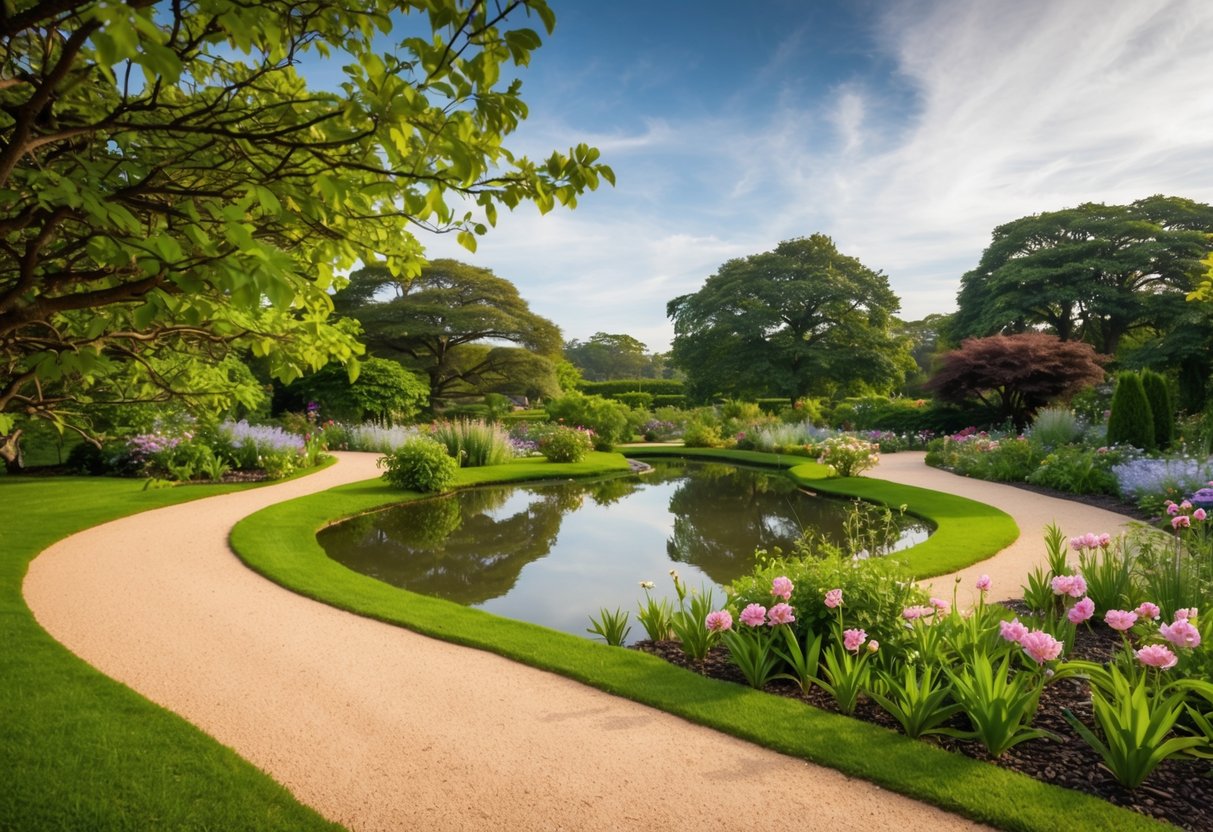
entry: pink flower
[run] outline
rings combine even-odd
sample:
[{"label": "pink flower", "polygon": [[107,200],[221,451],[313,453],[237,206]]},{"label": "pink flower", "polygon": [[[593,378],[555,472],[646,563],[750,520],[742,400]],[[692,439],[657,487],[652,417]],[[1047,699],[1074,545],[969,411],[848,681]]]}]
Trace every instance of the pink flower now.
[{"label": "pink flower", "polygon": [[878,640],[872,639],[867,643],[867,648],[870,653],[874,653],[878,651],[880,646]]},{"label": "pink flower", "polygon": [[1180,510],[1186,511],[1192,509],[1192,503],[1185,499],[1179,506]]},{"label": "pink flower", "polygon": [[932,597],[928,600],[931,606],[942,615],[945,615],[949,613],[951,608],[949,602],[944,599],[936,597]]},{"label": "pink flower", "polygon": [[857,652],[864,643],[867,637],[865,631],[861,629],[848,629],[843,631],[844,639],[844,648],[849,651],[853,652]]},{"label": "pink flower", "polygon": [[740,613],[740,619],[743,624],[753,627],[760,627],[765,623],[766,613],[766,608],[761,605],[756,603],[751,603]]},{"label": "pink flower", "polygon": [[836,588],[828,591],[825,595],[824,602],[827,607],[833,609],[839,607],[842,603],[842,592],[841,588]]},{"label": "pink flower", "polygon": [[706,616],[705,625],[709,631],[718,633],[730,630],[733,624],[733,620],[731,614],[726,610],[720,610],[711,612]]},{"label": "pink flower", "polygon": [[771,627],[783,624],[791,624],[796,620],[793,612],[793,608],[785,603],[779,603],[770,608],[768,614],[769,624]]},{"label": "pink flower", "polygon": [[933,607],[922,605],[916,605],[904,608],[902,614],[904,619],[910,621],[932,615],[935,611]]},{"label": "pink flower", "polygon": [[1039,630],[1032,630],[1022,637],[1019,642],[1027,655],[1039,664],[1057,659],[1062,650],[1062,643],[1046,632]]},{"label": "pink flower", "polygon": [[1004,620],[1000,622],[1000,634],[1002,638],[1010,642],[1016,643],[1020,643],[1030,630],[1016,618],[1009,621]]},{"label": "pink flower", "polygon": [[1178,660],[1175,654],[1165,646],[1155,644],[1146,646],[1134,652],[1140,662],[1145,665],[1162,669],[1168,669],[1175,666]]},{"label": "pink flower", "polygon": [[1098,546],[1105,549],[1109,547],[1113,537],[1108,533],[1101,533],[1098,538]]},{"label": "pink flower", "polygon": [[1178,514],[1180,509],[1178,505],[1171,501],[1167,501],[1166,506],[1166,514],[1173,516]]},{"label": "pink flower", "polygon": [[1185,515],[1180,515],[1172,518],[1171,523],[1173,529],[1177,530],[1181,528],[1190,528],[1190,518]]},{"label": "pink flower", "polygon": [[1158,619],[1160,615],[1160,610],[1158,606],[1151,602],[1143,602],[1135,611],[1138,616],[1145,619],[1154,620]]},{"label": "pink flower", "polygon": [[1201,642],[1200,632],[1186,619],[1177,619],[1174,623],[1161,625],[1159,629],[1160,634],[1168,641],[1177,647],[1188,648],[1196,648]]},{"label": "pink flower", "polygon": [[1105,614],[1104,621],[1113,629],[1122,632],[1127,631],[1133,627],[1138,618],[1138,613],[1120,610],[1110,610]]},{"label": "pink flower", "polygon": [[991,579],[989,575],[983,574],[976,581],[975,587],[979,592],[983,593],[987,592],[991,589],[992,583]]},{"label": "pink flower", "polygon": [[1175,615],[1175,620],[1187,620],[1190,618],[1196,617],[1198,613],[1198,608],[1192,607],[1194,608],[1181,608],[1176,610]]},{"label": "pink flower", "polygon": [[1206,520],[1207,516],[1205,509],[1199,508],[1194,511],[1192,518],[1198,521],[1202,521]]},{"label": "pink flower", "polygon": [[771,595],[775,597],[781,597],[786,601],[790,599],[793,589],[793,585],[790,579],[785,576],[776,577],[772,582]]},{"label": "pink flower", "polygon": [[1067,617],[1070,622],[1077,625],[1090,619],[1094,613],[1095,609],[1095,603],[1088,597],[1084,597],[1068,610]]},{"label": "pink flower", "polygon": [[1079,537],[1072,537],[1069,542],[1070,548],[1076,551],[1081,551],[1084,547],[1084,542],[1083,538]]},{"label": "pink flower", "polygon": [[1085,579],[1080,575],[1061,575],[1053,578],[1051,585],[1054,593],[1058,595],[1065,595],[1076,598],[1079,598],[1086,594],[1086,586]]}]

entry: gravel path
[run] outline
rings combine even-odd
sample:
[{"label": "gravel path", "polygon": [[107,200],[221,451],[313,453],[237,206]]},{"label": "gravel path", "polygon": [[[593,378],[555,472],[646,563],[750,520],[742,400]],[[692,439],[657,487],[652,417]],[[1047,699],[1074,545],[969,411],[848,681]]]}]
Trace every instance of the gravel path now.
[{"label": "gravel path", "polygon": [[[340,453],[338,465],[292,482],[139,514],[68,537],[33,560],[22,590],[41,626],[90,664],[199,726],[286,785],[303,802],[354,830],[461,829],[689,830],[778,828],[795,819],[798,827],[848,830],[977,829],[971,822],[824,768],[778,754],[554,675],[346,613],[292,594],[246,569],[227,548],[227,533],[238,520],[269,504],[377,475],[373,455]],[[1010,510],[1024,530],[1019,542],[994,559],[963,574],[990,573],[999,590],[1014,595],[1026,567],[1042,558],[1039,529],[1056,518],[1068,532],[1112,531],[1119,516],[1010,488],[955,477],[923,467],[920,454],[887,455],[876,476],[961,493]]]}]

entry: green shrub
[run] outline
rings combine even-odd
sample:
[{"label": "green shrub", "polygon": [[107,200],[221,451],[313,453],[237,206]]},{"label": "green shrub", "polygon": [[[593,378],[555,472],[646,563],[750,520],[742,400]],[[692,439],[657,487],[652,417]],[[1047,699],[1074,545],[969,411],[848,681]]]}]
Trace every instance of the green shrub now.
[{"label": "green shrub", "polygon": [[695,419],[687,424],[683,433],[683,442],[686,447],[717,448],[725,446],[719,426]]},{"label": "green shrub", "polygon": [[685,395],[685,387],[682,380],[639,378],[637,379],[621,379],[606,381],[584,381],[577,386],[581,393],[612,398],[624,393],[637,392],[644,392],[658,396],[674,396],[681,397]]},{"label": "green shrub", "polygon": [[591,432],[586,429],[560,426],[553,426],[543,433],[538,442],[539,451],[549,461],[559,463],[580,462],[594,446],[594,440]]},{"label": "green shrub", "polygon": [[601,396],[572,392],[562,397],[548,401],[546,408],[550,421],[558,422],[571,427],[582,427],[593,431],[596,450],[610,450],[613,445],[630,438],[632,411],[624,404],[606,399]]},{"label": "green shrub", "polygon": [[932,442],[927,453],[927,464],[948,469],[960,475],[1000,482],[1023,482],[1036,469],[1041,453],[1037,445],[1025,439],[1015,437],[993,438],[985,433],[956,437],[947,437]]},{"label": "green shrub", "polygon": [[1160,450],[1167,450],[1175,440],[1175,414],[1169,389],[1165,378],[1160,374],[1151,370],[1146,370],[1141,373],[1142,386],[1149,404],[1154,426],[1155,445]]},{"label": "green shrub", "polygon": [[1156,445],[1154,422],[1149,402],[1140,375],[1134,372],[1123,372],[1118,375],[1108,422],[1107,441],[1109,445],[1128,445],[1148,451],[1154,449]]},{"label": "green shrub", "polygon": [[878,446],[851,436],[837,436],[826,439],[819,447],[819,461],[832,468],[836,476],[843,477],[857,476],[863,472],[875,466],[879,459]]},{"label": "green shrub", "polygon": [[382,477],[390,484],[398,488],[425,493],[438,493],[449,489],[454,482],[459,466],[455,459],[449,456],[444,446],[436,441],[427,437],[417,436],[407,440],[395,451],[379,459],[377,465],[386,469]]},{"label": "green shrub", "polygon": [[669,407],[682,408],[686,406],[687,402],[685,395],[658,394],[653,396],[652,407],[657,408]]},{"label": "green shrub", "polygon": [[1043,458],[1038,467],[1028,475],[1028,482],[1068,493],[1083,494],[1116,494],[1118,490],[1117,478],[1112,474],[1111,466],[1119,457],[1115,455],[1077,446],[1060,446]]},{"label": "green shrub", "polygon": [[643,410],[648,410],[652,408],[654,400],[653,394],[644,392],[629,392],[614,395],[612,398],[626,405],[631,408]]}]

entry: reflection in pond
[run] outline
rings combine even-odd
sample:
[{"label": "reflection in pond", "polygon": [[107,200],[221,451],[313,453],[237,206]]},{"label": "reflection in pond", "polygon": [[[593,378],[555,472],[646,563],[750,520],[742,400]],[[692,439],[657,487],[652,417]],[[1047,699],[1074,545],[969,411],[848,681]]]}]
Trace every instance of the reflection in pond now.
[{"label": "reflection in pond", "polygon": [[[365,515],[323,530],[317,537],[329,556],[357,571],[403,588],[583,635],[589,614],[603,607],[635,610],[641,580],[657,581],[659,595],[670,586],[665,573],[675,567],[691,588],[704,584],[721,587],[752,570],[755,548],[788,548],[808,529],[840,542],[847,502],[810,497],[783,475],[725,465],[663,459],[651,474],[525,486],[483,487]],[[907,523],[901,547],[926,538],[926,527]],[[643,629],[635,623],[631,639],[643,638]]]}]

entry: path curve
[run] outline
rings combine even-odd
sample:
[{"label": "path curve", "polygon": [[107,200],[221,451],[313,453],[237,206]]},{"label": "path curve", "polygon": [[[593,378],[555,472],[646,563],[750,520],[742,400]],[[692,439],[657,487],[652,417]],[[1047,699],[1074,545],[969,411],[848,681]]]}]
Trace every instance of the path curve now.
[{"label": "path curve", "polygon": [[959,603],[968,606],[975,600],[974,586],[979,575],[989,575],[992,582],[990,600],[1002,600],[1022,597],[1021,588],[1032,569],[1038,565],[1048,568],[1043,540],[1045,527],[1055,522],[1068,537],[1091,532],[1117,534],[1136,521],[1128,516],[1073,501],[1055,498],[1007,485],[964,477],[925,465],[923,452],[900,452],[883,455],[870,476],[902,484],[911,485],[963,496],[997,507],[1011,515],[1019,527],[1020,535],[1016,541],[991,558],[952,573],[922,582],[931,587],[933,593],[950,597],[955,586]]},{"label": "path curve", "polygon": [[[273,776],[321,814],[357,830],[438,829],[636,829],[771,828],[795,818],[808,828],[880,830],[982,828],[971,822],[822,767],[790,758],[558,676],[350,614],[295,595],[246,569],[227,547],[228,532],[238,520],[270,504],[376,475],[373,455],[341,453],[335,466],[291,482],[147,512],[100,526],[62,540],[32,561],[22,591],[39,624],[88,663],[192,722]],[[1072,504],[986,483],[964,480],[961,492],[1012,511],[1025,534],[1006,556],[1015,568],[1041,550],[1031,524],[1069,514]],[[958,490],[921,464],[921,455],[896,455],[882,461],[879,476],[945,490]],[[997,574],[990,561],[980,570]]]}]

